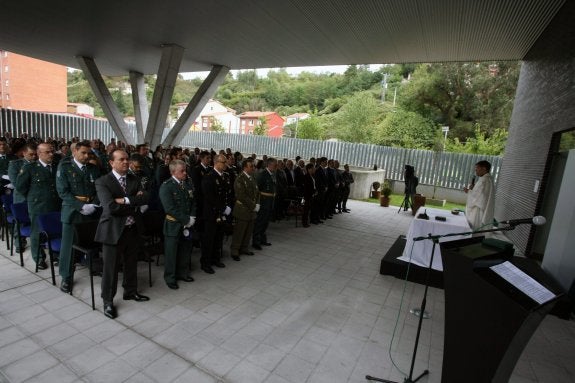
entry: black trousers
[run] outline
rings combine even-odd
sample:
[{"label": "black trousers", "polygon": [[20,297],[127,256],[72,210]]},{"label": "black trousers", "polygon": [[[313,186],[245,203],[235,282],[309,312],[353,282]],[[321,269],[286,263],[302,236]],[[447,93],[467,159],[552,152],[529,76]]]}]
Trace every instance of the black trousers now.
[{"label": "black trousers", "polygon": [[119,266],[122,261],[123,265],[123,280],[124,296],[137,293],[137,268],[138,244],[141,240],[135,224],[129,227],[125,227],[116,245],[103,244],[103,269],[101,295],[104,303],[112,303],[117,291],[118,275]]},{"label": "black trousers", "polygon": [[221,261],[221,256],[223,237],[223,226],[210,219],[204,219],[204,230],[201,235],[201,253],[200,262],[202,267],[211,266]]}]

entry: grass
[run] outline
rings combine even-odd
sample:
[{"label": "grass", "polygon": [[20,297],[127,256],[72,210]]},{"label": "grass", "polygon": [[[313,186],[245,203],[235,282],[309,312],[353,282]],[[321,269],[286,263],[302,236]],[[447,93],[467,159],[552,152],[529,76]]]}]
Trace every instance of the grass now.
[{"label": "grass", "polygon": [[[465,210],[465,205],[450,202],[446,202],[445,206],[431,206],[434,208],[442,209],[451,211],[452,209],[456,209]],[[389,197],[391,198],[390,202],[390,206],[396,206],[398,207],[402,205],[405,196],[401,194],[393,194]],[[379,200],[374,198],[369,198],[365,199],[360,199],[361,201],[379,204]]]}]

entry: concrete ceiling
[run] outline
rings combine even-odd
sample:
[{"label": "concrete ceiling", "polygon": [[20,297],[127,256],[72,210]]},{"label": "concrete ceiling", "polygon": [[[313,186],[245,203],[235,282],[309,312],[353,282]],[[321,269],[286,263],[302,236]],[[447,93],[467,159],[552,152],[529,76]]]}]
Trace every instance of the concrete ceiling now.
[{"label": "concrete ceiling", "polygon": [[102,73],[108,75],[125,75],[131,70],[147,74],[157,73],[162,44],[170,43],[182,46],[185,50],[180,72],[209,70],[213,64],[224,65],[232,69],[321,65],[494,60],[518,60],[523,58],[566,0],[203,0],[141,0],[137,1],[121,0],[0,0],[0,49],[10,51],[72,67],[78,67],[75,57],[79,55],[93,57]]}]

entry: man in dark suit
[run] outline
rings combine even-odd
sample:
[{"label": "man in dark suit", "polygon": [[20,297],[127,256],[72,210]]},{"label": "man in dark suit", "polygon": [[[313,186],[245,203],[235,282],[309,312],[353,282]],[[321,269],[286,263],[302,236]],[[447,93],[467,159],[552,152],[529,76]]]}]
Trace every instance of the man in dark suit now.
[{"label": "man in dark suit", "polygon": [[214,273],[212,266],[222,268],[226,266],[221,261],[221,250],[223,238],[223,227],[224,221],[231,213],[231,208],[229,204],[229,189],[227,184],[222,177],[227,163],[227,158],[223,155],[217,155],[214,159],[214,168],[203,177],[201,185],[202,191],[204,230],[202,234],[201,246],[202,252],[200,261],[202,270],[210,275]]},{"label": "man in dark suit", "polygon": [[161,185],[159,194],[163,209],[166,214],[163,228],[165,264],[164,279],[170,289],[179,289],[178,281],[191,282],[195,280],[189,275],[190,259],[192,248],[192,242],[187,238],[195,221],[196,207],[193,197],[193,188],[187,176],[185,161],[180,160],[174,160],[169,165],[172,176]]},{"label": "man in dark suit", "polygon": [[309,227],[310,213],[312,213],[311,218],[311,222],[315,224],[319,223],[319,218],[318,213],[316,208],[314,211],[314,206],[313,204],[317,194],[314,177],[315,169],[311,163],[306,166],[306,172],[304,176],[304,187],[303,191],[304,201],[303,209],[302,222],[303,227]]},{"label": "man in dark suit", "polygon": [[296,165],[293,172],[294,174],[294,183],[297,191],[297,195],[299,196],[303,195],[304,187],[304,176],[306,172],[305,169],[305,161],[300,159],[297,163],[297,167]]},{"label": "man in dark suit", "polygon": [[194,198],[196,202],[196,208],[197,220],[195,225],[195,229],[199,231],[203,231],[204,226],[203,219],[203,204],[202,181],[204,177],[212,169],[209,165],[211,161],[211,156],[210,152],[206,151],[202,151],[199,155],[200,163],[192,168],[190,176],[193,184],[194,192]]},{"label": "man in dark suit", "polygon": [[123,262],[123,276],[124,300],[147,301],[149,298],[137,292],[137,262],[138,248],[135,244],[141,242],[139,230],[141,214],[147,206],[148,194],[142,190],[142,186],[138,177],[128,172],[129,163],[127,153],[123,150],[119,149],[112,152],[110,163],[112,171],[96,180],[96,186],[97,194],[103,208],[96,234],[95,241],[103,243],[103,257],[104,263],[102,281],[102,291],[101,295],[104,302],[104,314],[112,319],[118,316],[113,301],[117,287],[118,271],[121,255]]},{"label": "man in dark suit", "polygon": [[269,222],[272,217],[274,206],[274,200],[276,193],[276,182],[275,173],[277,166],[277,160],[273,158],[266,159],[267,167],[260,172],[257,176],[257,185],[260,192],[260,209],[258,212],[254,226],[252,241],[252,247],[258,250],[262,250],[261,245],[267,246],[271,246],[271,243],[267,239],[267,233],[266,233]]},{"label": "man in dark suit", "polygon": [[324,219],[330,216],[326,216],[327,194],[328,185],[327,166],[327,157],[322,157],[318,160],[319,164],[316,168],[314,176],[317,192],[318,193],[317,198],[319,210],[319,218]]}]

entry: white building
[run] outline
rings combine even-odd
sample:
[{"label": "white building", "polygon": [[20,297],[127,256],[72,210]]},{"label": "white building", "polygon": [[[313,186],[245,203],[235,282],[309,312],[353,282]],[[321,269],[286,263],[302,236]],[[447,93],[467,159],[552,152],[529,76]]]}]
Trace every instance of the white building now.
[{"label": "white building", "polygon": [[310,117],[310,114],[308,113],[296,113],[286,117],[286,125],[295,124],[301,120],[302,120],[306,119]]},{"label": "white building", "polygon": [[[236,111],[225,106],[216,100],[210,99],[200,113],[190,130],[196,130],[209,131],[213,130],[212,127],[216,120],[222,126],[225,133],[239,133],[239,119],[236,115]],[[177,106],[177,114],[179,118],[189,103],[180,103],[175,106]]]}]

